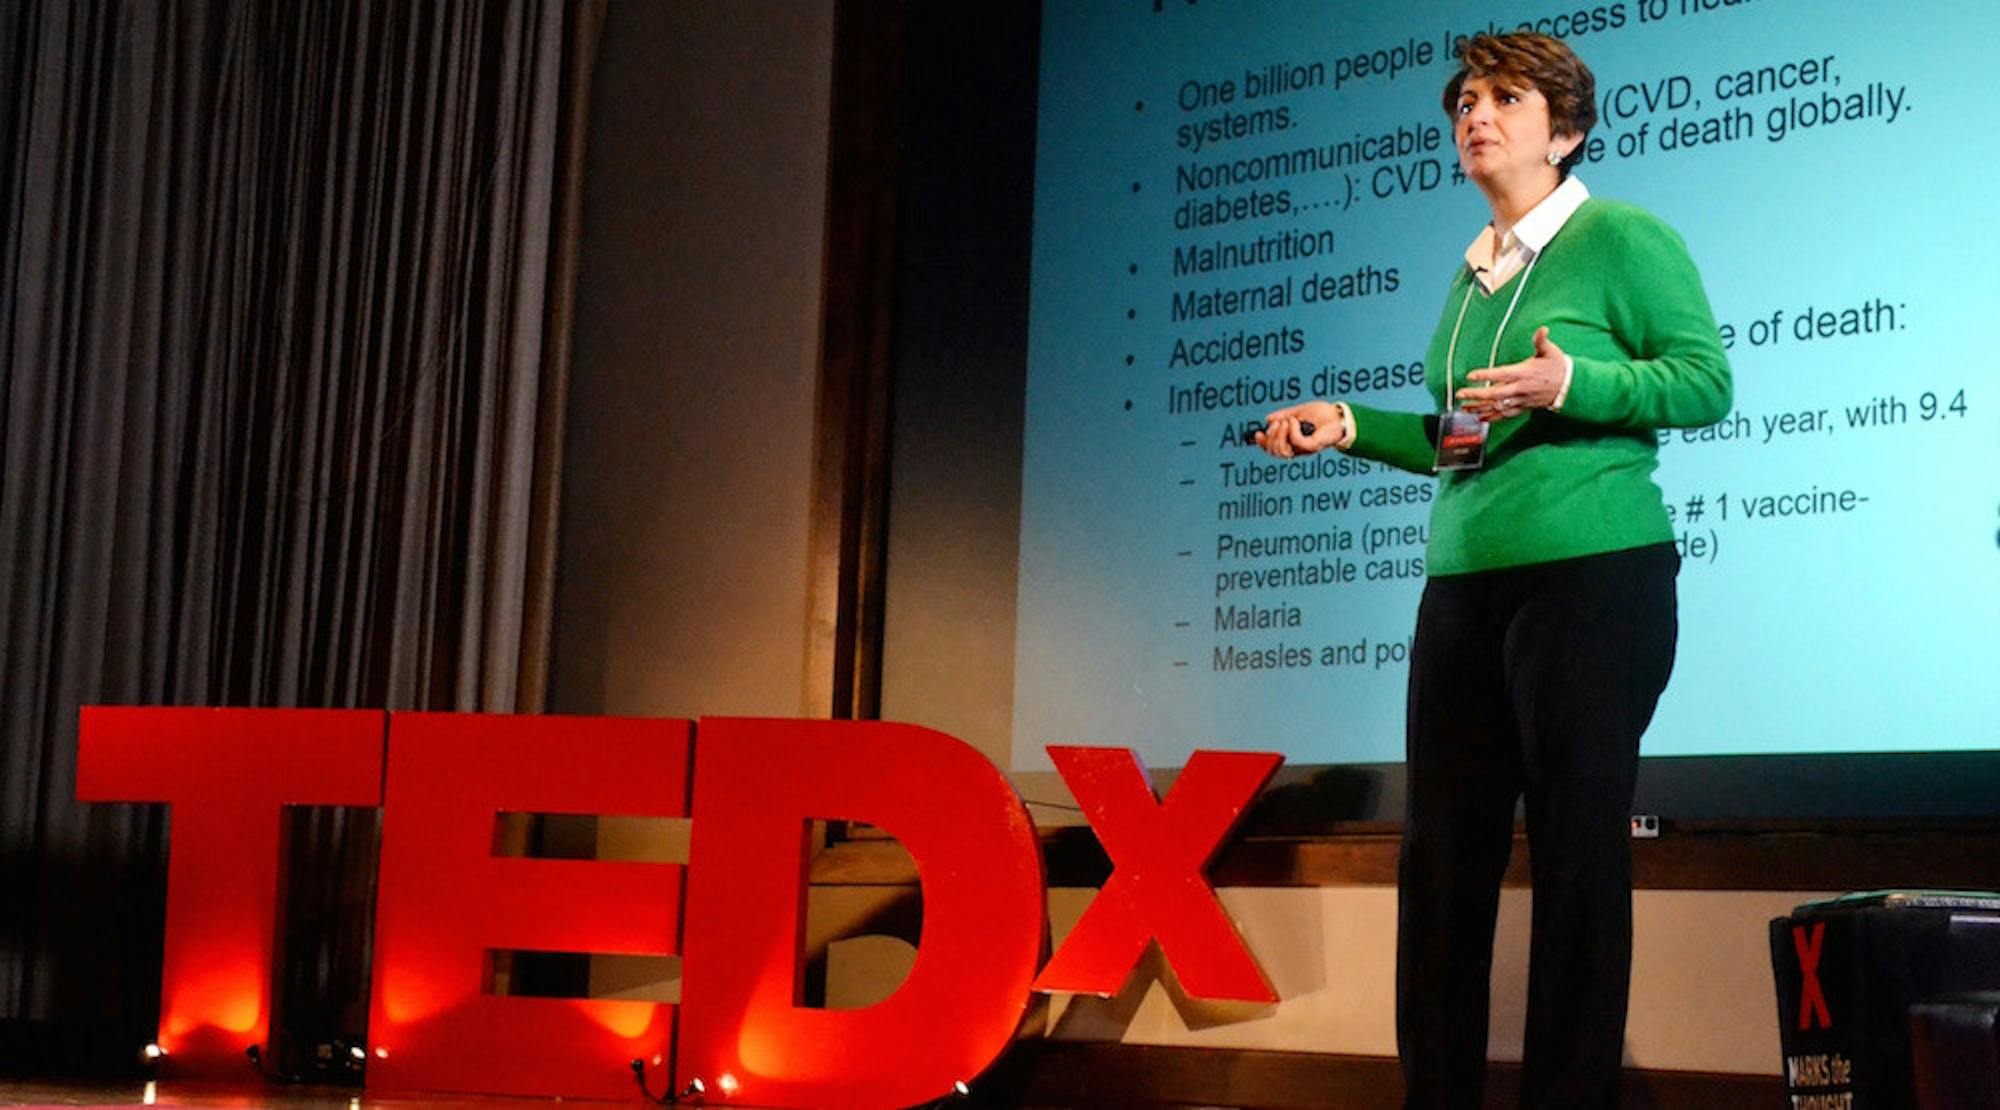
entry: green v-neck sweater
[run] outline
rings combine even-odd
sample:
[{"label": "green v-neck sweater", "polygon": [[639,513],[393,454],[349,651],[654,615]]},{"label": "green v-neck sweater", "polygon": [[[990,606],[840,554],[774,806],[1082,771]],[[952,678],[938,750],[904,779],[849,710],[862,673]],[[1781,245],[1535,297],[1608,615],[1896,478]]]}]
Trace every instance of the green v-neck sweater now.
[{"label": "green v-neck sweater", "polygon": [[[1442,473],[1432,506],[1426,570],[1433,575],[1465,574],[1628,549],[1672,539],[1670,521],[1652,474],[1657,465],[1657,429],[1708,425],[1728,414],[1732,378],[1707,297],[1681,237],[1658,218],[1627,204],[1592,198],[1579,207],[1540,254],[1531,272],[1516,274],[1491,295],[1478,291],[1468,270],[1459,269],[1425,360],[1425,385],[1441,410],[1447,389],[1447,351],[1468,287],[1473,287],[1449,372],[1454,387],[1465,388],[1467,372],[1485,368],[1495,335],[1520,282],[1527,281],[1499,344],[1499,365],[1531,358],[1534,331],[1545,324],[1552,340],[1575,364],[1562,411],[1535,410],[1491,424],[1483,469]],[[1348,453],[1416,472],[1434,471],[1438,417],[1349,404],[1356,434]]]}]

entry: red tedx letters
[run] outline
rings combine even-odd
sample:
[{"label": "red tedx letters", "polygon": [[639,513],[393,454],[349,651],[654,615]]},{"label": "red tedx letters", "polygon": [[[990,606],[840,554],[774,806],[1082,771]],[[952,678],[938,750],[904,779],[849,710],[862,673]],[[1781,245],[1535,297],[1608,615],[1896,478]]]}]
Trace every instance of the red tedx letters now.
[{"label": "red tedx letters", "polygon": [[1277,768],[1281,757],[1268,753],[1195,752],[1162,803],[1158,803],[1134,754],[1126,749],[1050,747],[1051,758],[1077,798],[1115,869],[1035,985],[1037,990],[1113,993],[1124,983],[1149,940],[1156,938],[1186,992],[1197,997],[1276,1003],[1277,997],[1201,874],[1252,799]]},{"label": "red tedx letters", "polygon": [[[168,803],[172,837],[159,1040],[176,1075],[241,1076],[245,1049],[268,1039],[282,806],[385,806],[375,929],[368,1086],[622,1099],[632,1091],[627,1061],[674,1058],[676,1084],[702,1080],[707,1104],[898,1106],[943,1096],[993,1062],[1015,1033],[1032,990],[1117,991],[1148,941],[1157,939],[1189,995],[1268,1001],[1276,997],[1201,873],[1280,759],[1272,754],[1196,753],[1163,803],[1157,801],[1131,753],[1114,749],[1050,749],[1114,863],[1114,874],[1038,980],[1046,900],[1037,839],[1021,800],[993,765],[957,739],[924,728],[876,722],[704,719],[696,730],[687,721],[294,710],[86,708],[81,721],[78,798]],[[817,818],[865,821],[899,839],[917,865],[925,921],[913,968],[891,997],[863,1010],[829,1011],[799,1005],[808,823]],[[685,934],[683,1003],[507,997],[494,992],[493,954],[514,950],[671,956]],[[692,814],[688,869],[673,864],[510,858],[494,851],[501,813],[540,813],[680,817]]]},{"label": "red tedx letters", "polygon": [[246,1048],[266,1041],[277,910],[282,806],[289,805],[374,806],[380,803],[385,714],[380,711],[86,708],[81,712],[77,796],[85,801],[159,801],[169,803],[170,838],[159,1039],[182,1073],[212,1078],[243,1074]]}]

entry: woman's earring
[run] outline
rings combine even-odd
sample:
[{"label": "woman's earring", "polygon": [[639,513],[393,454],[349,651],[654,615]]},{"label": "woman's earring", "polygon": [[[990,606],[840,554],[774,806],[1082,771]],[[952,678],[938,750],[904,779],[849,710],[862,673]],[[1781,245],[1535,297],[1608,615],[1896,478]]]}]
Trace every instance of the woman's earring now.
[{"label": "woman's earring", "polygon": [[1559,165],[1563,158],[1562,154],[1555,150],[1550,150],[1546,157],[1547,164],[1553,167]]}]

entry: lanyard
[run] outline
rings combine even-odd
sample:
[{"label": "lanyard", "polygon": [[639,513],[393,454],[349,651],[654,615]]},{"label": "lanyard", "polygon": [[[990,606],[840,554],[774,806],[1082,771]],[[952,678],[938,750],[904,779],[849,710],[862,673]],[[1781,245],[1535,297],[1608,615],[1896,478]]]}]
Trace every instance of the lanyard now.
[{"label": "lanyard", "polygon": [[[1454,409],[1456,350],[1461,330],[1477,281],[1476,277],[1469,277],[1467,290],[1448,345],[1447,364],[1447,377],[1444,406],[1447,413]],[[1495,333],[1489,356],[1489,371],[1497,364],[1497,351],[1506,327],[1512,316],[1541,252],[1537,252],[1530,259],[1517,284],[1515,291]]]}]

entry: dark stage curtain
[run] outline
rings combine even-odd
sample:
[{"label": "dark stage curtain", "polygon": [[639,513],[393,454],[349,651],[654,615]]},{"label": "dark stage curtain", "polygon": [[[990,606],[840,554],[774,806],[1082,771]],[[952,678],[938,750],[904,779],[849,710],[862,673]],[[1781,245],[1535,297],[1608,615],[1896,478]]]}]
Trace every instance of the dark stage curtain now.
[{"label": "dark stage curtain", "polygon": [[[598,8],[550,2],[310,0],[0,0],[0,652],[0,1029],[22,1038],[78,1037],[121,1057],[150,1037],[157,1006],[167,815],[161,806],[80,804],[73,799],[78,706],[86,704],[329,706],[539,711],[545,665],[582,95]],[[337,994],[322,1022],[360,1033],[377,819],[371,810],[298,812],[281,998]]]}]

